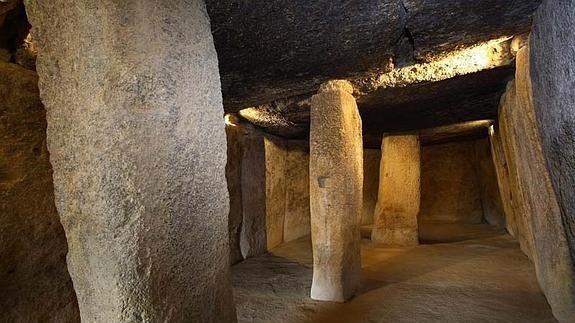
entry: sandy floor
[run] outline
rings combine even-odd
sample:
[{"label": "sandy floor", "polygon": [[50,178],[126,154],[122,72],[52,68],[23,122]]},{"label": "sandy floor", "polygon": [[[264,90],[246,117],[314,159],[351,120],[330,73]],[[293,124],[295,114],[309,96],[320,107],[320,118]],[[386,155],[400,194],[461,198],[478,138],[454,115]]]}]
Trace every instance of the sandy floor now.
[{"label": "sandy floor", "polygon": [[486,226],[465,226],[429,225],[421,228],[421,240],[427,243],[414,248],[379,248],[366,239],[362,245],[362,288],[360,294],[346,304],[340,304],[312,301],[309,296],[312,274],[312,257],[309,239],[303,239],[283,245],[274,250],[273,255],[250,259],[233,267],[234,289],[239,321],[244,322],[419,322],[555,322],[548,305],[537,284],[532,263],[522,254],[516,241],[504,233],[495,231]]}]

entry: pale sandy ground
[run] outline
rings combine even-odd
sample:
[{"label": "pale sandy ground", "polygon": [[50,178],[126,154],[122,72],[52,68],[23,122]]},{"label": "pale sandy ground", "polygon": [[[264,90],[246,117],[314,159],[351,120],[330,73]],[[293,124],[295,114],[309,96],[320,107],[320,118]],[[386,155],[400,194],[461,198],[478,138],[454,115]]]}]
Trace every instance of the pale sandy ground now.
[{"label": "pale sandy ground", "polygon": [[313,301],[309,297],[312,274],[312,258],[309,238],[285,244],[274,250],[273,255],[250,259],[233,267],[234,291],[239,322],[270,322],[274,323],[315,322],[502,322],[556,322],[546,301],[537,284],[533,264],[520,250],[517,242],[504,232],[498,232],[485,225],[426,225],[421,228],[421,239],[427,243],[413,248],[384,248],[373,246],[368,239],[362,242],[362,288],[358,296],[344,304],[329,303]]}]

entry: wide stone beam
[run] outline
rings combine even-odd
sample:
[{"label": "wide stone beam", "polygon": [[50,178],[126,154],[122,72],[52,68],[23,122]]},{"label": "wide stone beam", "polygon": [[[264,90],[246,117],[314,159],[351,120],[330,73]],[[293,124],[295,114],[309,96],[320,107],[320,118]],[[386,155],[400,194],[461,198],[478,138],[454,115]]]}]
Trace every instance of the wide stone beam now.
[{"label": "wide stone beam", "polygon": [[362,207],[363,163],[363,153],[361,133],[361,122],[350,83],[343,81],[332,81],[323,85],[317,95],[312,98],[311,109],[310,168],[311,227],[314,263],[311,297],[318,300],[343,302],[353,296],[359,287],[360,269],[360,218]]},{"label": "wide stone beam", "polygon": [[417,218],[420,208],[420,177],[421,172],[420,143],[418,135],[384,135],[381,148],[382,157],[381,157],[378,201],[376,205],[374,216],[374,224],[372,234],[372,241],[379,244],[399,246],[413,246],[418,244],[418,225]]},{"label": "wide stone beam", "polygon": [[228,196],[225,177],[226,149],[221,92],[216,54],[205,7],[202,0],[166,1],[133,0],[100,2],[52,0],[28,2],[28,12],[39,51],[38,67],[41,95],[47,109],[48,146],[54,171],[55,200],[69,244],[68,265],[78,299],[82,322],[232,322],[236,321],[231,291],[227,224]]},{"label": "wide stone beam", "polygon": [[242,108],[264,104],[298,94],[315,93],[321,84],[330,79],[345,79],[376,76],[396,66],[411,64],[416,59],[430,60],[448,51],[505,36],[511,36],[529,31],[531,24],[531,16],[541,0],[526,0],[517,2],[505,0],[476,0],[472,3],[464,0],[358,0],[351,2],[344,0],[324,0],[308,1],[272,0],[263,2],[220,0],[206,0],[212,22],[213,32],[220,62],[225,106],[228,112],[234,112]]}]

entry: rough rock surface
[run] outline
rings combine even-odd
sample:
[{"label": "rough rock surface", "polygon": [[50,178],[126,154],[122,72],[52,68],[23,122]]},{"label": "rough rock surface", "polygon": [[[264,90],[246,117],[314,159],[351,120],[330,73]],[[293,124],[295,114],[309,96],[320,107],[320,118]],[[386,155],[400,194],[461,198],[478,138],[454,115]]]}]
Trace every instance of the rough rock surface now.
[{"label": "rough rock surface", "polygon": [[286,140],[284,139],[267,135],[265,139],[265,198],[267,250],[273,249],[284,241],[284,228],[286,205],[286,186],[288,178],[285,177],[286,171],[287,153]]},{"label": "rough rock surface", "polygon": [[[566,0],[552,1],[545,0],[536,14],[531,41],[531,68],[533,87],[534,106],[541,136],[542,144],[554,189],[557,194],[564,230],[569,246],[572,260],[575,261],[575,108],[575,93],[574,89],[575,73],[575,2]],[[575,315],[572,309],[561,314],[557,308],[557,315],[566,319]],[[575,291],[570,295],[575,299]]]},{"label": "rough rock surface", "polygon": [[463,141],[443,144],[423,146],[422,150],[421,191],[421,204],[420,221],[427,223],[481,223],[483,219],[483,212],[481,198],[480,183],[476,168],[475,141]]},{"label": "rough rock surface", "polygon": [[470,45],[481,41],[518,34],[529,31],[532,15],[542,0],[530,0],[517,2],[501,0],[483,0],[470,2],[465,0],[403,0],[407,11],[409,15],[407,25],[414,42],[415,56],[421,58],[429,58],[446,51],[461,46]]},{"label": "rough rock surface", "polygon": [[79,322],[78,304],[66,266],[67,243],[54,203],[54,191],[52,179],[52,170],[46,145],[46,120],[45,111],[40,101],[37,84],[37,74],[14,64],[0,63],[0,156],[0,322]]},{"label": "rough rock surface", "polygon": [[491,151],[491,145],[488,138],[484,138],[476,141],[475,146],[476,156],[477,174],[479,182],[481,195],[481,199],[484,221],[497,228],[505,228],[505,216],[502,205],[501,196],[498,185],[496,172]]},{"label": "rough rock surface", "polygon": [[527,256],[533,259],[533,237],[531,215],[527,207],[523,190],[524,188],[519,182],[522,175],[518,167],[520,162],[518,158],[518,145],[522,145],[520,135],[512,123],[513,119],[513,113],[518,110],[517,105],[517,93],[515,79],[507,85],[507,90],[501,99],[499,114],[499,126],[497,130],[500,134],[503,153],[505,157],[505,164],[508,170],[511,195],[511,204],[514,210],[514,222],[510,223],[514,226],[515,237],[519,240],[521,248]]},{"label": "rough rock surface", "polygon": [[231,115],[226,115],[226,122],[227,156],[226,173],[226,178],[230,202],[230,208],[228,216],[228,224],[230,251],[230,262],[234,264],[244,259],[241,253],[240,242],[241,227],[243,219],[242,210],[242,204],[241,169],[243,153],[242,141],[243,128],[239,122],[237,116]]},{"label": "rough rock surface", "polygon": [[505,229],[514,237],[518,237],[516,218],[516,208],[513,206],[516,202],[513,197],[513,193],[511,189],[511,180],[509,172],[509,167],[507,163],[503,149],[503,144],[498,124],[495,123],[491,131],[490,140],[493,161],[497,178],[497,182],[501,198],[502,205],[505,218]]},{"label": "rough rock surface", "polygon": [[[557,194],[553,187],[549,171],[545,162],[545,157],[534,107],[530,68],[530,50],[528,45],[519,50],[517,57],[516,85],[517,103],[514,110],[510,111],[508,122],[513,129],[516,143],[513,158],[515,158],[519,174],[518,183],[524,196],[521,201],[525,204],[524,208],[527,212],[526,216],[532,226],[533,240],[533,258],[537,271],[538,280],[558,320],[562,322],[570,322],[575,316],[575,268],[571,254],[566,226],[563,220]],[[540,129],[545,133],[546,127]]]},{"label": "rough rock surface", "polygon": [[306,141],[298,141],[288,140],[287,145],[287,152],[286,171],[285,175],[286,181],[285,216],[284,231],[284,242],[289,242],[307,236],[311,235],[310,210],[309,149],[309,143]]},{"label": "rough rock surface", "polygon": [[372,241],[379,244],[399,246],[413,246],[418,244],[418,216],[420,209],[421,189],[420,185],[421,175],[421,154],[420,143],[418,135],[409,134],[405,135],[384,135],[381,147],[380,180],[379,181],[378,198],[374,213]]},{"label": "rough rock surface", "polygon": [[[389,69],[395,44],[401,37],[405,20],[405,12],[399,1],[387,1],[359,0],[352,3],[342,0],[297,1],[279,0],[262,2],[207,0],[206,3],[212,20],[214,36],[219,57],[226,108],[235,109],[268,103],[275,100],[299,94],[315,92],[324,81],[336,78],[347,78],[359,72],[378,72]],[[357,55],[360,48],[365,54]]]},{"label": "rough rock surface", "polygon": [[242,137],[243,155],[241,162],[241,180],[242,202],[242,216],[243,220],[241,225],[240,240],[240,247],[243,258],[251,257],[267,253],[266,203],[266,159],[264,134],[248,124],[244,129]]},{"label": "rough rock surface", "polygon": [[363,168],[363,154],[361,132],[361,121],[355,100],[352,95],[353,91],[350,83],[343,81],[330,81],[322,86],[317,94],[312,98],[310,152],[310,185],[311,229],[313,245],[314,268],[311,298],[318,300],[344,302],[355,294],[359,285],[360,273],[360,220],[362,205]]},{"label": "rough rock surface", "polygon": [[259,3],[247,1],[207,0],[206,4],[212,20],[214,37],[219,57],[225,105],[228,112],[236,111],[241,108],[264,104],[294,95],[315,93],[321,83],[330,79],[365,77],[371,77],[389,69],[394,65],[410,64],[417,58],[429,58],[460,47],[529,31],[532,14],[541,0],[529,0],[518,2],[510,2],[506,0],[477,0],[472,3],[462,0],[387,0],[383,1],[361,0],[350,2],[342,0],[326,0],[303,2],[284,0],[276,0]]},{"label": "rough rock surface", "polygon": [[378,197],[381,154],[381,149],[364,149],[363,157],[364,165],[363,199],[362,214],[362,225],[373,223],[373,219]]},{"label": "rough rock surface", "polygon": [[57,1],[27,1],[27,8],[40,54],[37,64],[42,98],[47,108],[48,146],[54,171],[55,200],[69,244],[68,266],[78,298],[82,322],[232,322],[236,320],[231,291],[228,237],[228,196],[225,176],[226,150],[222,100],[216,53],[210,31],[210,23],[202,1],[108,1],[97,3]]}]

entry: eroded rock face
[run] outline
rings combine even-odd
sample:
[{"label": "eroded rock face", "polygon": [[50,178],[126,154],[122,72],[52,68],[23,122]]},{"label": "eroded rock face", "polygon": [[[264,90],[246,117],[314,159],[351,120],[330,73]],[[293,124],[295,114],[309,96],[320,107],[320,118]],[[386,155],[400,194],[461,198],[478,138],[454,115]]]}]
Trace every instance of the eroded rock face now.
[{"label": "eroded rock face", "polygon": [[[321,83],[330,79],[352,76],[359,71],[375,72],[389,69],[396,42],[401,38],[405,21],[405,12],[399,1],[383,1],[361,0],[351,3],[340,0],[324,0],[307,2],[283,0],[259,2],[208,0],[206,4],[213,22],[213,31],[219,57],[226,108],[239,108],[268,103],[278,99],[304,93],[315,92]],[[358,55],[358,49],[365,51],[365,55]]]},{"label": "eroded rock face", "polygon": [[233,115],[226,115],[226,122],[227,155],[226,174],[226,178],[230,201],[230,209],[228,217],[229,242],[230,248],[230,260],[233,265],[243,259],[240,246],[240,237],[243,218],[242,211],[242,200],[241,169],[243,153],[242,137],[243,133],[243,127],[241,126],[237,117]]},{"label": "eroded rock face", "polygon": [[310,235],[311,231],[310,216],[310,205],[309,154],[309,143],[306,141],[298,141],[288,140],[287,145],[287,152],[286,171],[285,175],[286,181],[286,200],[284,232],[284,242],[288,242],[297,239]]},{"label": "eroded rock face", "polygon": [[[548,161],[557,158],[557,145],[553,153],[545,148],[550,132],[554,132],[558,129],[568,130],[565,123],[548,124],[548,117],[541,118],[542,111],[535,109],[534,100],[535,94],[534,90],[535,84],[546,87],[541,88],[537,95],[551,94],[545,92],[553,83],[541,83],[542,77],[540,67],[533,67],[533,64],[542,64],[542,60],[532,59],[538,55],[530,56],[530,45],[518,51],[517,62],[516,82],[517,102],[516,109],[509,114],[509,123],[516,132],[515,158],[520,175],[518,184],[522,189],[527,218],[532,222],[534,260],[536,266],[538,279],[557,319],[562,322],[571,322],[575,316],[575,265],[573,261],[572,237],[569,225],[574,224],[566,219],[565,197],[573,193],[574,186],[553,186],[554,172],[549,170],[558,165]],[[562,158],[575,157],[570,149],[575,147],[562,141],[561,146]],[[569,133],[555,133],[553,140],[564,138],[569,142],[575,143]],[[563,169],[560,178],[563,185],[570,176],[569,169]],[[547,102],[545,115],[556,113],[551,102]],[[568,65],[555,69],[556,74],[564,72],[564,68],[571,68],[573,72],[572,61],[568,61]],[[563,112],[573,116],[572,107],[563,106]],[[550,98],[539,98],[538,105]],[[566,159],[562,165],[566,166],[573,161]],[[575,29],[571,27],[573,37],[575,40]],[[573,91],[572,86],[566,86],[569,92]],[[575,118],[572,119],[571,127],[575,126]],[[575,22],[575,14],[569,22]],[[575,96],[571,94],[572,102],[575,102]],[[531,82],[538,78],[540,83]],[[571,10],[575,9],[572,5]]]},{"label": "eroded rock face", "polygon": [[45,111],[40,101],[37,85],[37,74],[14,64],[0,63],[0,159],[0,291],[0,322],[37,322],[41,321],[62,322],[79,322],[78,305],[66,264],[67,242],[54,203],[54,189],[52,179],[52,170],[46,145],[46,122]]},{"label": "eroded rock face", "polygon": [[202,1],[129,1],[105,2],[94,5],[85,1],[29,1],[27,5],[39,51],[38,68],[42,98],[47,107],[48,145],[54,170],[55,200],[69,244],[68,265],[77,295],[82,322],[191,322],[235,322],[230,280],[227,214],[229,206],[225,175],[226,151],[222,101],[216,54],[210,31],[210,23]]},{"label": "eroded rock face", "polygon": [[278,137],[265,136],[265,179],[266,199],[265,197],[266,208],[267,250],[271,250],[281,244],[284,240],[284,228],[286,204],[286,187],[288,179],[285,177],[287,164],[287,153],[286,140]]},{"label": "eroded rock face", "polygon": [[[561,221],[564,225],[563,231],[569,245],[571,259],[575,262],[575,108],[575,92],[573,88],[575,77],[575,5],[573,1],[562,0],[558,1],[544,1],[536,15],[531,40],[531,72],[533,87],[534,106],[546,162],[549,168],[551,181],[556,192],[561,213]],[[557,317],[566,322],[575,316],[572,306],[568,309],[554,308],[554,312]],[[571,291],[571,297],[575,299],[575,292]]]},{"label": "eroded rock face", "polygon": [[402,246],[413,246],[418,244],[418,216],[420,208],[421,191],[420,187],[421,169],[421,154],[419,136],[413,135],[384,135],[381,148],[381,160],[378,199],[375,209],[372,236],[372,241],[379,244]]},{"label": "eroded rock face", "polygon": [[363,154],[361,132],[361,122],[355,100],[352,95],[353,90],[350,83],[343,81],[332,81],[323,85],[317,95],[312,98],[311,109],[310,166],[310,187],[311,227],[314,263],[314,268],[311,297],[318,300],[343,302],[353,296],[359,287],[360,269],[360,218],[362,206],[363,166]]},{"label": "eroded rock face", "polygon": [[387,0],[383,1],[361,0],[351,3],[341,0],[301,2],[282,0],[267,1],[263,3],[241,2],[225,0],[207,0],[207,7],[213,22],[213,31],[220,62],[225,104],[228,113],[242,108],[269,103],[276,100],[300,94],[313,94],[321,83],[331,79],[373,77],[396,66],[411,64],[417,59],[428,60],[454,49],[506,36],[511,36],[529,31],[532,14],[542,0],[526,0],[519,3],[502,0],[478,0],[471,3],[461,0]]}]

